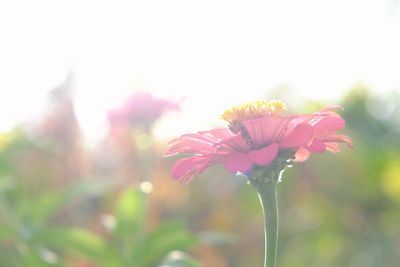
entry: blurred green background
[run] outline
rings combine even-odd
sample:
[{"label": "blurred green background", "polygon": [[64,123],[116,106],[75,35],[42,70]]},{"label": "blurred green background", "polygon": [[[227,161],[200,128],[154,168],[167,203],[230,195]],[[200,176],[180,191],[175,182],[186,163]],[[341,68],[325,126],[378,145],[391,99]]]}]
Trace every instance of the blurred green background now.
[{"label": "blurred green background", "polygon": [[[262,266],[263,254],[263,227],[262,214],[256,194],[243,177],[229,175],[219,166],[210,169],[187,185],[180,184],[171,178],[170,169],[173,159],[161,157],[167,141],[156,138],[152,135],[153,126],[167,112],[179,113],[179,104],[144,93],[134,94],[122,105],[109,113],[107,130],[102,140],[93,147],[86,147],[74,113],[74,104],[67,90],[60,88],[52,92],[51,108],[36,124],[22,125],[0,135],[0,266],[11,267],[72,266],[77,267],[148,267],[159,266],[182,267],[189,266],[224,267]],[[279,189],[280,226],[279,235],[278,267],[335,267],[339,266],[360,267],[397,267],[400,259],[400,95],[396,93],[376,94],[360,83],[350,88],[340,101],[345,110],[340,114],[347,120],[347,127],[343,132],[353,138],[355,149],[343,148],[342,153],[317,155],[286,171]],[[276,90],[264,97],[288,100],[290,112],[314,112],[326,104],[307,100],[291,108],[290,91]]]}]

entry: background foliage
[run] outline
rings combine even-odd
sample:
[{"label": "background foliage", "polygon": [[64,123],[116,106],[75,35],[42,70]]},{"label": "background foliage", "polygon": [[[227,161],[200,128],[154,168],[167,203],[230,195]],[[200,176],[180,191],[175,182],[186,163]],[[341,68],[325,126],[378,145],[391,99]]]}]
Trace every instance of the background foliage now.
[{"label": "background foliage", "polygon": [[[212,168],[187,186],[181,185],[170,178],[169,169],[173,160],[160,158],[165,146],[165,140],[156,140],[152,135],[152,125],[167,111],[179,109],[176,103],[171,103],[139,94],[148,111],[141,109],[133,97],[110,114],[108,132],[94,149],[87,149],[75,118],[72,100],[64,88],[54,92],[52,109],[39,124],[19,127],[0,136],[0,266],[8,267],[65,266],[84,267],[103,266],[110,267],[128,266],[137,267],[166,266],[176,267],[195,266],[228,267],[261,266],[263,257],[262,215],[256,194],[241,176],[232,177],[219,167]],[[339,266],[362,267],[396,267],[400,261],[400,108],[400,96],[395,94],[378,95],[370,93],[362,84],[351,89],[341,102],[345,109],[342,114],[347,121],[346,133],[354,139],[355,150],[343,149],[343,153],[316,155],[305,163],[296,165],[285,173],[283,181],[279,186],[280,208],[280,236],[278,265],[284,267],[335,267]],[[307,102],[296,111],[311,112],[323,107],[323,103]]]}]

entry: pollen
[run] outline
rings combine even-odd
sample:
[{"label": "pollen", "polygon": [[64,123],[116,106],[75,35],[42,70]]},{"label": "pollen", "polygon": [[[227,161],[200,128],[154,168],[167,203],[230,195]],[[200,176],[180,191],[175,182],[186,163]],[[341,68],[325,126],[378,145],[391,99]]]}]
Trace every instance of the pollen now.
[{"label": "pollen", "polygon": [[221,116],[222,119],[230,123],[238,122],[242,121],[246,119],[250,119],[257,118],[269,115],[277,115],[282,113],[287,110],[286,105],[282,101],[278,100],[269,100],[271,101],[263,100],[257,100],[255,101],[247,102],[243,104],[235,106],[230,109],[225,111]]}]

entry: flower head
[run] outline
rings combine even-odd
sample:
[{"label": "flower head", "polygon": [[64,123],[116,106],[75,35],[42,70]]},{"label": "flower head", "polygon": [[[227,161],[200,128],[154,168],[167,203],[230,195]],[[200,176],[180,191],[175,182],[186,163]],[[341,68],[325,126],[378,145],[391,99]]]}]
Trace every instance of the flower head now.
[{"label": "flower head", "polygon": [[183,135],[170,142],[164,156],[170,156],[180,154],[190,154],[191,156],[177,160],[172,167],[172,173],[173,177],[183,182],[187,182],[211,166],[219,163],[223,164],[226,170],[232,173],[240,173],[247,174],[257,167],[264,167],[275,163],[279,160],[285,162],[306,160],[311,153],[321,153],[328,150],[334,153],[341,151],[338,143],[345,143],[352,148],[351,139],[347,136],[335,133],[345,127],[345,121],[334,110],[342,107],[336,106],[330,106],[314,114],[291,115],[285,115],[286,107],[283,102],[276,100],[271,101],[259,101],[249,102],[224,112],[221,117],[229,123],[229,129],[223,128]]},{"label": "flower head", "polygon": [[161,98],[156,97],[148,93],[140,92],[129,96],[125,101],[122,106],[109,112],[108,117],[111,124],[119,123],[123,122],[124,123],[138,124],[151,125],[160,117],[167,111],[177,110],[181,109],[179,103],[174,102]]}]

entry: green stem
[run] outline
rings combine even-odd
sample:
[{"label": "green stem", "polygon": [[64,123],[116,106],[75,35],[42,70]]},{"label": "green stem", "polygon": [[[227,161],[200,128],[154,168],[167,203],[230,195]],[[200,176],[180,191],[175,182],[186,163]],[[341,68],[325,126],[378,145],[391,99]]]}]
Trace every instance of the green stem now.
[{"label": "green stem", "polygon": [[264,267],[275,267],[276,265],[277,248],[278,240],[278,209],[277,202],[276,181],[270,181],[256,187],[264,213],[264,220],[265,250],[265,254]]}]

